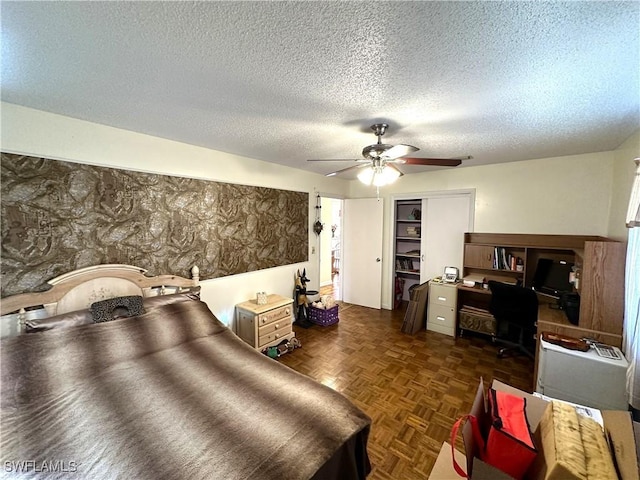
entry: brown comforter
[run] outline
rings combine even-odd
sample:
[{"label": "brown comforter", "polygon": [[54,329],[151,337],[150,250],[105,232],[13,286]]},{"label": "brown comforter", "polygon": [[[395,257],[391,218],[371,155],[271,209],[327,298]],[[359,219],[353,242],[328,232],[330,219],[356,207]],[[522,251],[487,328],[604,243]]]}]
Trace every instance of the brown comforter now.
[{"label": "brown comforter", "polygon": [[252,350],[215,318],[203,302],[195,301],[162,306],[136,317],[99,324],[74,327],[4,339],[1,344],[1,475],[27,478],[156,479],[353,479],[364,478],[370,469],[366,449],[370,419],[338,393]]}]

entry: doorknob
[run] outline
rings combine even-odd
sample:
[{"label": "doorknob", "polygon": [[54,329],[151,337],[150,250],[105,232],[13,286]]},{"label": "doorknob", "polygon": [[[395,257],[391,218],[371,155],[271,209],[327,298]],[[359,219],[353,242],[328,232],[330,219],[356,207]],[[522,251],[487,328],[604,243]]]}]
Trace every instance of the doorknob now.
[{"label": "doorknob", "polygon": [[379,258],[380,257],[376,258],[376,262],[380,262],[382,260]]}]

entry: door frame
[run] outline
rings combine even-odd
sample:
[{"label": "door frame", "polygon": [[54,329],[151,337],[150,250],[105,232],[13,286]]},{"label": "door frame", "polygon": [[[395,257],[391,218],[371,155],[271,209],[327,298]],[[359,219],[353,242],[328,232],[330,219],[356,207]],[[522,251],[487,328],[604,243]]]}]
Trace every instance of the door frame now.
[{"label": "door frame", "polygon": [[[318,290],[320,289],[321,271],[321,246],[316,235],[316,249],[317,257],[315,260],[315,270],[317,273],[317,277],[315,281],[314,285],[318,285]],[[322,192],[318,191],[314,191],[314,199],[316,194],[323,198],[327,198],[344,201],[347,197],[339,194]],[[339,275],[339,288],[341,296],[343,291],[343,275]],[[341,215],[340,220],[340,231],[343,233],[344,229],[343,220],[345,216]],[[343,238],[341,238],[341,247],[342,249]]]},{"label": "door frame", "polygon": [[[470,205],[468,222],[469,226],[469,232],[473,232],[475,227],[475,208],[476,188],[470,188],[468,189],[461,189],[421,192],[394,194],[390,196],[390,204],[388,207],[390,210],[388,232],[387,258],[394,259],[396,218],[396,200],[409,200],[413,199],[418,200],[452,197],[469,196],[469,205]],[[394,281],[395,271],[395,261],[388,261],[386,267],[386,275],[389,281],[391,304],[385,307],[383,304],[382,308],[392,309],[393,303],[395,285]]]}]

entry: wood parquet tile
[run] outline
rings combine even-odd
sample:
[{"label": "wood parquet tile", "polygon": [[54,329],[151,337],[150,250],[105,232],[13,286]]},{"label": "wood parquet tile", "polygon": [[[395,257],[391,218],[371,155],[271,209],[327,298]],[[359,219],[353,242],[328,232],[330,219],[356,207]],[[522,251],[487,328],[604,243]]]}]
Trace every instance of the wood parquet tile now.
[{"label": "wood parquet tile", "polygon": [[448,439],[452,425],[459,415],[469,412],[480,376],[488,383],[495,379],[531,392],[533,362],[525,357],[497,359],[498,346],[481,337],[452,338],[435,332],[421,331],[412,336],[400,333],[405,310],[376,310],[339,302],[339,324],[327,327],[313,326],[307,329],[293,327],[303,347],[278,359],[284,364],[342,393],[373,419],[368,448],[373,470],[368,478],[372,480],[415,480],[428,478],[443,441]]}]

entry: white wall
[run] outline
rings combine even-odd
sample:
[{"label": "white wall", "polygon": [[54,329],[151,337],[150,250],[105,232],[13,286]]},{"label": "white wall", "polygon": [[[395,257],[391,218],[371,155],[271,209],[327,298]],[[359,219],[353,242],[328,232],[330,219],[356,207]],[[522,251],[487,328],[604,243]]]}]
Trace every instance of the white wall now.
[{"label": "white wall", "polygon": [[626,242],[628,233],[625,224],[625,219],[636,169],[634,159],[640,157],[640,129],[632,135],[618,148],[613,152],[614,156],[614,172],[609,223],[608,228],[608,236]]},{"label": "white wall", "polygon": [[[614,152],[602,152],[589,154],[469,167],[460,167],[403,176],[395,184],[380,189],[380,196],[385,198],[384,229],[384,252],[389,252],[391,207],[390,195],[476,188],[475,219],[475,232],[550,234],[589,234],[606,236],[608,234],[611,196],[613,186]],[[351,181],[348,197],[375,197],[375,188],[365,186],[356,181]],[[392,305],[392,277],[386,274],[383,278],[382,304],[385,309]],[[388,261],[393,260],[384,258],[383,272],[389,272]]]},{"label": "white wall", "polygon": [[216,279],[202,281],[202,298],[222,321],[228,324],[232,321],[235,304],[254,297],[257,290],[288,296],[293,296],[295,270],[304,268],[316,286],[319,278],[317,254],[320,241],[312,229],[315,213],[315,196],[317,191],[332,193],[339,197],[344,196],[349,183],[340,179],[332,179],[304,171],[128,131],[91,123],[10,104],[2,103],[1,108],[1,151],[131,170],[205,179],[232,183],[308,192],[310,197],[309,212],[309,247],[315,247],[316,254],[309,253],[309,261],[299,264],[279,267]]},{"label": "white wall", "polygon": [[[297,268],[306,268],[312,286],[319,285],[319,238],[313,231],[316,192],[339,198],[376,197],[375,189],[363,186],[356,180],[349,182],[220,152],[8,104],[1,103],[1,147],[4,151],[134,170],[309,192],[309,245],[316,248],[316,254],[303,264],[281,267],[203,282],[203,298],[221,319],[229,322],[235,304],[255,295],[260,289],[289,296],[293,291],[293,274]],[[624,218],[630,189],[630,159],[640,154],[640,131],[615,151],[474,167],[460,167],[405,176],[391,186],[381,188],[380,195],[385,198],[383,251],[388,252],[391,210],[390,195],[476,188],[475,232],[489,232],[608,235],[626,239],[626,233],[619,225],[619,218]],[[384,275],[382,301],[384,309],[391,307],[391,279]]]}]

